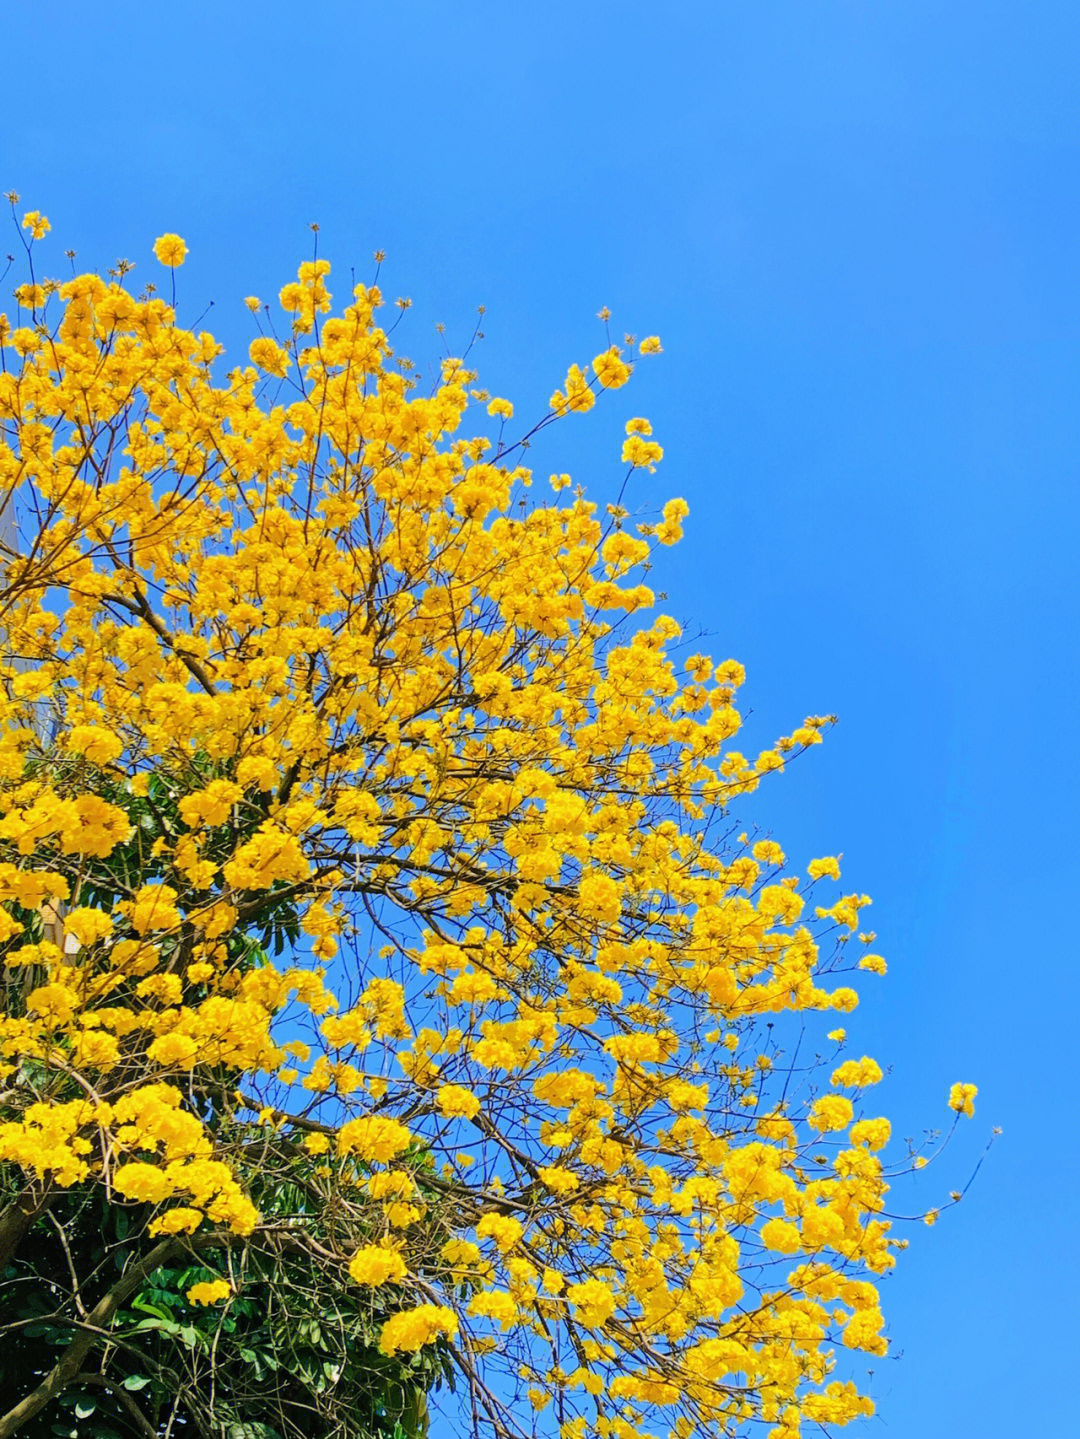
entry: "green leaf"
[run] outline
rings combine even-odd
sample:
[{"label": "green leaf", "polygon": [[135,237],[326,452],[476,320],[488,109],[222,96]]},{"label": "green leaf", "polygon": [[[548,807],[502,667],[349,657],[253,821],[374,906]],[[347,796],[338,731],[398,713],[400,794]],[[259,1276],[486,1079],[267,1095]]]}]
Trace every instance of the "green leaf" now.
[{"label": "green leaf", "polygon": [[136,1392],[140,1391],[149,1385],[151,1381],[148,1377],[140,1375],[130,1375],[123,1380],[123,1387],[130,1392]]},{"label": "green leaf", "polygon": [[148,1318],[140,1321],[135,1327],[137,1331],[145,1331],[156,1330],[169,1337],[177,1337],[180,1332],[180,1326],[174,1321],[166,1321],[153,1318]]},{"label": "green leaf", "polygon": [[82,1419],[87,1418],[95,1412],[97,1406],[95,1399],[88,1397],[81,1397],[76,1400],[75,1405],[75,1413],[77,1418]]}]

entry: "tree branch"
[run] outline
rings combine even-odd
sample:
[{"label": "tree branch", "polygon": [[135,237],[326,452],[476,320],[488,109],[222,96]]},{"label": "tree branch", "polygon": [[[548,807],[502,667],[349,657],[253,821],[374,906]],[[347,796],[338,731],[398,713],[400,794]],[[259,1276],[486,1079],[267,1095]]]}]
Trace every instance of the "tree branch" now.
[{"label": "tree branch", "polygon": [[141,1411],[132,1396],[118,1383],[101,1374],[89,1372],[80,1372],[73,1376],[73,1382],[104,1388],[108,1392],[118,1401],[138,1431],[148,1439],[158,1439],[157,1431]]},{"label": "tree branch", "polygon": [[28,1186],[0,1215],[0,1272],[4,1269],[13,1257],[26,1234],[39,1214],[47,1207],[50,1197],[48,1186],[37,1198],[33,1188]]},{"label": "tree branch", "polygon": [[121,606],[144,620],[168,649],[178,657],[208,695],[215,696],[217,692],[211,679],[203,665],[193,656],[177,648],[173,637],[168,628],[152,608],[146,598],[137,586],[133,586],[134,601],[120,594],[110,593],[104,596],[107,601]]}]

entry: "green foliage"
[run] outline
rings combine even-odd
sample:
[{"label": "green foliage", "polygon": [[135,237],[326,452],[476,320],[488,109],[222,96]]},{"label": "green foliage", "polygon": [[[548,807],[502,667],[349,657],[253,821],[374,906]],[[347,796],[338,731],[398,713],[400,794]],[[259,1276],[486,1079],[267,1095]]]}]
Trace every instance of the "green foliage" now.
[{"label": "green foliage", "polygon": [[[390,1359],[377,1351],[378,1332],[395,1299],[341,1284],[341,1273],[299,1249],[258,1243],[257,1236],[223,1257],[239,1292],[225,1307],[189,1305],[184,1295],[194,1282],[220,1277],[199,1258],[159,1268],[116,1314],[106,1342],[88,1358],[85,1374],[23,1428],[28,1439],[75,1435],[77,1439],[122,1439],[129,1434],[202,1434],[229,1439],[419,1439],[426,1431],[426,1394],[437,1384],[453,1381],[448,1354],[438,1346]],[[141,1211],[108,1204],[101,1190],[64,1194],[27,1237],[17,1259],[0,1278],[5,1296],[5,1322],[15,1325],[0,1352],[0,1394],[7,1406],[51,1370],[73,1333],[62,1298],[71,1289],[69,1254],[87,1308],[131,1260],[133,1248],[144,1246]],[[297,1204],[297,1190],[277,1184],[278,1193],[258,1196],[265,1213]]]}]

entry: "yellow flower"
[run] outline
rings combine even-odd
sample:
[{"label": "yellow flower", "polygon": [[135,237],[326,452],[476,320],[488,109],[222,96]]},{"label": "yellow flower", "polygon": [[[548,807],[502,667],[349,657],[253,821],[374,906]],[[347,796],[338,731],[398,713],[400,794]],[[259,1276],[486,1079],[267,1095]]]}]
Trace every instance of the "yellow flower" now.
[{"label": "yellow flower", "polygon": [[337,1149],[339,1155],[355,1154],[367,1162],[388,1163],[409,1147],[413,1137],[405,1126],[394,1120],[378,1116],[367,1116],[346,1122],[338,1132]]},{"label": "yellow flower", "polygon": [[80,754],[92,763],[103,765],[109,764],[123,752],[124,742],[120,736],[102,727],[88,724],[74,725],[65,738],[66,748],[73,753]]},{"label": "yellow flower", "polygon": [[416,1307],[391,1316],[382,1327],[379,1346],[381,1352],[389,1356],[399,1352],[415,1352],[439,1337],[444,1336],[452,1340],[456,1337],[458,1330],[458,1320],[451,1309],[429,1304]]},{"label": "yellow flower", "polygon": [[834,1070],[831,1077],[831,1084],[836,1087],[861,1088],[879,1083],[883,1077],[883,1072],[877,1062],[865,1054],[860,1060],[848,1060]]},{"label": "yellow flower", "polygon": [[193,1038],[186,1034],[172,1032],[158,1037],[147,1047],[147,1057],[162,1066],[189,1069],[193,1068],[198,1056],[199,1046]]},{"label": "yellow flower", "polygon": [[629,380],[632,367],[622,360],[618,346],[613,346],[593,359],[593,370],[601,384],[607,388],[621,387]]},{"label": "yellow flower", "polygon": [[142,980],[136,987],[136,993],[139,997],[156,999],[161,1003],[167,1005],[179,1003],[183,993],[183,984],[179,975],[171,973],[161,973]]},{"label": "yellow flower", "polygon": [[64,931],[74,937],[82,947],[90,946],[107,937],[113,932],[113,922],[110,916],[97,909],[83,906],[69,911],[64,917]]},{"label": "yellow flower", "polygon": [[439,1087],[436,1098],[439,1109],[443,1116],[449,1118],[457,1117],[470,1119],[478,1113],[481,1107],[479,1099],[470,1091],[460,1086],[448,1084]]},{"label": "yellow flower", "polygon": [[887,1352],[888,1344],[879,1331],[885,1321],[880,1309],[876,1307],[861,1310],[852,1316],[846,1325],[842,1334],[843,1343],[847,1347],[882,1356]]},{"label": "yellow flower", "polygon": [[838,881],[840,877],[840,870],[838,860],[833,856],[813,859],[808,866],[808,874],[812,881],[826,876]]},{"label": "yellow flower", "polygon": [[888,1118],[881,1117],[861,1120],[851,1125],[850,1137],[852,1144],[864,1146],[872,1151],[880,1150],[888,1142],[891,1132],[891,1126]]},{"label": "yellow flower", "polygon": [[954,1083],[950,1090],[948,1103],[951,1109],[968,1117],[974,1117],[974,1100],[978,1092],[977,1086],[969,1083]]},{"label": "yellow flower", "polygon": [[487,1318],[499,1323],[502,1330],[507,1330],[519,1322],[519,1308],[511,1294],[505,1291],[487,1291],[476,1294],[469,1304],[469,1314],[478,1317]]},{"label": "yellow flower", "polygon": [[580,1187],[580,1178],[572,1171],[560,1166],[540,1166],[537,1172],[539,1177],[547,1189],[557,1194],[568,1194]]},{"label": "yellow flower", "polygon": [[640,342],[639,348],[641,355],[650,355],[662,352],[662,348],[660,337],[655,335],[646,337]]},{"label": "yellow flower", "polygon": [[119,1042],[114,1035],[95,1029],[89,1029],[81,1032],[74,1040],[71,1053],[72,1063],[78,1069],[93,1069],[101,1071],[108,1071],[115,1067],[119,1060]]},{"label": "yellow flower", "polygon": [[178,808],[184,823],[193,829],[203,824],[213,827],[223,825],[229,818],[233,808],[242,799],[243,791],[239,784],[228,780],[215,780],[203,788],[181,799]]},{"label": "yellow flower", "polygon": [[797,1252],[801,1246],[802,1240],[799,1230],[794,1224],[778,1218],[774,1218],[767,1221],[762,1227],[760,1233],[761,1242],[768,1248],[788,1255]]},{"label": "yellow flower", "polygon": [[133,931],[141,936],[153,931],[168,930],[178,926],[182,920],[176,905],[178,891],[162,882],[151,882],[140,887],[133,900],[120,902],[115,908],[126,915]]},{"label": "yellow flower", "polygon": [[154,1165],[140,1162],[131,1162],[116,1170],[113,1176],[113,1188],[124,1197],[141,1203],[159,1203],[173,1192],[173,1185],[163,1171]]},{"label": "yellow flower", "polygon": [[505,1254],[516,1246],[523,1234],[523,1226],[519,1221],[508,1215],[494,1213],[483,1216],[476,1226],[477,1238],[492,1238],[500,1252]]},{"label": "yellow flower", "polygon": [[189,1304],[207,1306],[213,1305],[229,1297],[232,1293],[232,1285],[223,1278],[211,1281],[205,1281],[194,1284],[185,1293]]},{"label": "yellow flower", "polygon": [[160,1234],[172,1235],[193,1233],[199,1226],[204,1216],[201,1210],[182,1206],[169,1209],[152,1221],[148,1233],[153,1236]]},{"label": "yellow flower", "polygon": [[401,1202],[394,1202],[385,1206],[384,1210],[387,1221],[391,1227],[404,1229],[417,1222],[422,1218],[425,1211],[423,1207]]},{"label": "yellow flower", "polygon": [[584,373],[578,365],[571,365],[568,371],[566,381],[566,393],[557,390],[553,393],[549,402],[553,411],[560,416],[572,411],[584,413],[591,409],[595,402],[595,396]]},{"label": "yellow flower", "polygon": [[188,252],[185,242],[177,234],[167,233],[157,238],[153,247],[155,256],[160,263],[171,268],[177,267],[183,264]]},{"label": "yellow flower", "polygon": [[587,1327],[602,1328],[614,1313],[616,1306],[615,1296],[607,1284],[596,1278],[582,1283],[570,1285],[565,1292],[575,1311],[579,1321]]},{"label": "yellow flower", "polygon": [[584,876],[579,884],[578,897],[579,910],[585,915],[607,922],[613,922],[619,918],[620,910],[619,890],[615,881],[608,875],[601,873],[592,873]]},{"label": "yellow flower", "polygon": [[809,1125],[820,1132],[844,1130],[851,1122],[853,1117],[853,1107],[851,1101],[844,1096],[836,1095],[825,1095],[818,1099],[812,1108],[808,1120]]},{"label": "yellow flower", "polygon": [[251,342],[249,349],[250,358],[259,368],[276,377],[283,378],[291,362],[288,353],[270,337],[259,337]]},{"label": "yellow flower", "polygon": [[621,461],[636,468],[647,468],[653,473],[656,464],[663,458],[663,448],[656,442],[643,439],[637,434],[632,434],[627,437],[622,446]]},{"label": "yellow flower", "polygon": [[72,1021],[78,1001],[78,995],[65,984],[57,982],[41,986],[31,991],[26,1000],[27,1011],[40,1016],[46,1024],[62,1025]]},{"label": "yellow flower", "polygon": [[[665,503],[662,522],[656,527],[655,533],[658,540],[665,545],[672,545],[682,538],[682,521],[689,512],[689,506],[683,498],[673,498]],[[654,448],[662,454],[658,445]]]},{"label": "yellow flower", "polygon": [[30,230],[32,239],[39,240],[43,238],[45,234],[51,230],[51,226],[47,218],[36,210],[30,210],[24,216],[22,222],[23,228]]},{"label": "yellow flower", "polygon": [[736,688],[745,683],[746,671],[741,662],[733,659],[729,659],[722,662],[715,667],[714,677],[718,684]]},{"label": "yellow flower", "polygon": [[23,926],[5,910],[0,909],[0,943],[6,942],[23,931]]},{"label": "yellow flower", "polygon": [[454,1269],[462,1269],[473,1268],[481,1262],[482,1256],[480,1248],[469,1241],[453,1238],[442,1245],[441,1255]]},{"label": "yellow flower", "polygon": [[378,1287],[388,1282],[398,1281],[407,1274],[407,1265],[398,1250],[372,1245],[366,1245],[357,1250],[349,1262],[348,1271],[351,1278],[358,1284],[373,1287]]}]

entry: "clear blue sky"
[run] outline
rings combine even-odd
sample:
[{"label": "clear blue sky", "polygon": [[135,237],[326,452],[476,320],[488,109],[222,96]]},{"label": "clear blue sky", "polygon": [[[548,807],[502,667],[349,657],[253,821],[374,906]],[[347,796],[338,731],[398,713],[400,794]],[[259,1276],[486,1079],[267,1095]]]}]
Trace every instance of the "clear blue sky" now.
[{"label": "clear blue sky", "polygon": [[[618,331],[660,332],[667,352],[636,376],[631,413],[649,413],[668,455],[654,484],[692,505],[688,536],[664,574],[672,613],[713,633],[712,649],[746,662],[755,736],[767,742],[812,711],[841,715],[834,735],[748,810],[799,856],[843,851],[845,880],[875,896],[874,924],[892,968],[849,1027],[857,1046],[895,1068],[883,1092],[901,1135],[946,1121],[945,1089],[956,1078],[980,1084],[978,1112],[954,1158],[921,1182],[924,1207],[965,1177],[993,1123],[1006,1130],[965,1203],[932,1231],[921,1228],[885,1298],[897,1360],[879,1362],[873,1386],[888,1434],[933,1439],[1059,1436],[1072,1428],[1076,1293],[1076,910],[1077,470],[1080,451],[1080,192],[1078,188],[1080,9],[1072,3],[881,0],[478,3],[62,3],[7,5],[0,183],[52,218],[56,273],[68,245],[88,269],[127,255],[154,279],[153,237],[175,229],[192,248],[181,278],[186,320],[214,300],[207,324],[241,356],[250,335],[243,295],[272,296],[308,253],[312,219],[339,281],[384,246],[386,289],[415,298],[406,353],[432,355],[436,319],[457,347],[486,303],[483,379],[532,415],[573,361],[600,349],[596,309],[609,304]],[[552,461],[606,499],[625,405],[557,429]]]}]

